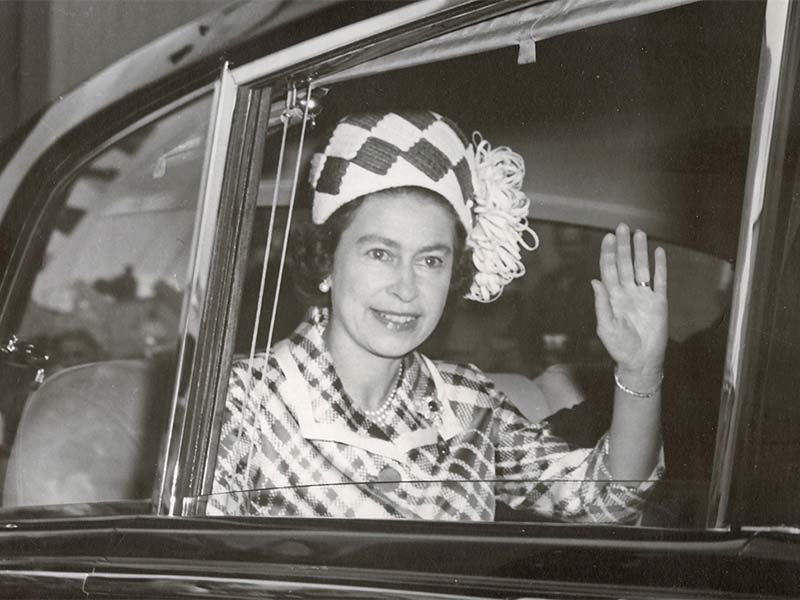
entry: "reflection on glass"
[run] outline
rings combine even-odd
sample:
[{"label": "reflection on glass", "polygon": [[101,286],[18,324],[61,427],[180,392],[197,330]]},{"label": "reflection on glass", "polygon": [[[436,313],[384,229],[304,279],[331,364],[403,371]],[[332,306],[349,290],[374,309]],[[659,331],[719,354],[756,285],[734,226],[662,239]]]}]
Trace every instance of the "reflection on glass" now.
[{"label": "reflection on glass", "polygon": [[81,170],[68,189],[44,254],[42,267],[34,282],[31,297],[19,330],[20,337],[36,339],[52,356],[50,371],[94,360],[151,356],[172,345],[177,330],[203,162],[204,141],[210,101],[204,99],[135,132],[110,147]]},{"label": "reflection on glass", "polygon": [[208,95],[170,113],[120,139],[80,169],[67,188],[61,204],[43,222],[52,224],[52,230],[39,232],[47,241],[16,334],[49,356],[40,386],[19,388],[14,401],[3,403],[4,436],[1,444],[9,457],[2,501],[3,506],[68,504],[146,498],[150,497],[161,434],[166,426],[181,310],[204,161],[205,138],[212,103]]}]

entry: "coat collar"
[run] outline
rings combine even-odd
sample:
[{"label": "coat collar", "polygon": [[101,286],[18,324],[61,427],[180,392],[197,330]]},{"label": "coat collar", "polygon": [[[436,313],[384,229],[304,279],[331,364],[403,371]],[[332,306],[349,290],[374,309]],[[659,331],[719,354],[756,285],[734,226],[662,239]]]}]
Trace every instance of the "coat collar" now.
[{"label": "coat collar", "polygon": [[[309,316],[295,331],[293,335],[274,346],[272,352],[285,377],[281,385],[281,395],[297,418],[301,435],[308,440],[331,441],[353,446],[403,463],[408,453],[413,449],[447,440],[464,431],[464,427],[454,414],[451,405],[453,399],[447,386],[433,361],[416,352],[406,357],[406,373],[398,394],[402,408],[410,413],[404,416],[405,422],[411,425],[382,438],[370,434],[368,420],[347,396],[337,375],[323,337],[329,314],[326,309],[316,307],[310,311]],[[429,405],[436,409],[432,414]]]}]

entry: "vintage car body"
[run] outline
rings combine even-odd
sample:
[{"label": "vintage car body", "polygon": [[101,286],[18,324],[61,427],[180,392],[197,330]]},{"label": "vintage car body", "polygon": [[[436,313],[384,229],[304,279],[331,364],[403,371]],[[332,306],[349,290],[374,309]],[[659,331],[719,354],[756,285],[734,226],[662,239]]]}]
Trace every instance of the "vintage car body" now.
[{"label": "vintage car body", "polygon": [[[800,598],[800,407],[795,398],[800,360],[798,229],[800,205],[794,198],[800,106],[797,102],[800,14],[797,2],[774,0],[719,7],[677,0],[425,0],[418,2],[239,2],[175,31],[111,66],[42,112],[0,150],[0,411],[3,417],[4,489],[0,520],[0,595],[7,597],[422,598]],[[707,473],[685,464],[662,510],[646,514],[639,527],[532,522],[512,513],[494,523],[204,517],[204,507],[211,490],[227,376],[233,356],[278,339],[296,301],[290,296],[278,305],[290,219],[306,210],[295,190],[316,133],[306,124],[361,100],[379,106],[411,86],[424,103],[439,101],[456,112],[473,92],[480,109],[500,103],[473,87],[446,94],[456,80],[435,69],[484,70],[490,83],[507,82],[506,100],[517,78],[493,63],[512,45],[519,64],[571,64],[568,53],[541,56],[550,38],[580,47],[580,32],[622,23],[598,44],[643,31],[661,39],[656,49],[683,48],[680,30],[723,21],[694,52],[725,54],[750,74],[736,87],[745,101],[719,113],[721,122],[736,113],[736,127],[699,127],[697,137],[672,136],[683,113],[665,111],[663,130],[655,117],[590,158],[584,140],[604,137],[623,121],[581,121],[581,111],[591,111],[591,96],[572,98],[559,131],[535,130],[558,141],[541,151],[497,117],[478,122],[524,148],[542,232],[552,224],[603,229],[628,218],[674,248],[698,306],[718,288],[714,276],[725,280],[730,297],[716,313],[677,304],[674,334],[681,343],[711,331],[725,361],[714,362],[708,341],[697,358],[674,363],[711,373],[706,381],[672,370],[673,394],[711,385],[714,402],[679,406],[714,423],[666,440],[668,461],[675,446],[706,449]],[[520,409],[538,418],[575,404],[556,369],[534,383],[501,362],[497,379],[549,403]],[[559,165],[571,153],[597,168],[567,173],[573,187],[558,189]],[[619,168],[640,148],[656,148],[642,163],[667,156],[657,167]],[[702,145],[688,167],[669,157],[673,144]],[[713,53],[724,27],[741,27],[741,42]],[[431,351],[458,352],[466,342],[456,332]],[[267,241],[255,242],[256,221],[272,214]],[[593,355],[583,366],[591,378],[608,366]],[[677,50],[668,72],[692,73]],[[160,232],[168,234],[128,241],[125,231]],[[516,104],[496,111],[527,124]],[[391,88],[388,78],[410,69],[414,77]],[[280,257],[277,282],[266,277],[266,264]],[[541,96],[559,98],[558,69],[549,90]],[[509,360],[514,352],[499,344],[491,350]],[[692,203],[702,194],[710,199],[695,212]],[[710,82],[725,87],[738,73]],[[597,173],[611,171],[614,181],[599,180]],[[623,61],[618,73],[638,71]],[[677,96],[664,104],[691,105]],[[573,117],[582,127],[564,128]],[[257,305],[254,320],[243,313]],[[648,195],[650,204],[629,199]]]}]

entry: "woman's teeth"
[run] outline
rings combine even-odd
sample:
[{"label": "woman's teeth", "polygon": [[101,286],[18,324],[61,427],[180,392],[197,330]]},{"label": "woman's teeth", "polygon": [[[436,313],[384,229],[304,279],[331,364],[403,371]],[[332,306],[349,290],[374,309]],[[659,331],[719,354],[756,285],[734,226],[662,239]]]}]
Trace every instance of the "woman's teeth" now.
[{"label": "woman's teeth", "polygon": [[394,314],[376,311],[376,313],[389,329],[398,330],[408,328],[417,320],[418,316]]}]

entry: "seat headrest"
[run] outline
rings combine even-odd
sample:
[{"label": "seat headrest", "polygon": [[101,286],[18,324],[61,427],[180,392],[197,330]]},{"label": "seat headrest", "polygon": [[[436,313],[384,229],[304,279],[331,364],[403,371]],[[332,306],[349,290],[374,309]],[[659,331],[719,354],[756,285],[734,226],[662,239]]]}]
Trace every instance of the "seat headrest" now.
[{"label": "seat headrest", "polygon": [[568,367],[561,365],[552,365],[533,380],[523,375],[512,373],[486,373],[498,389],[506,394],[510,401],[532,422],[542,421],[559,410],[573,406],[582,402],[584,398],[581,391]]}]

